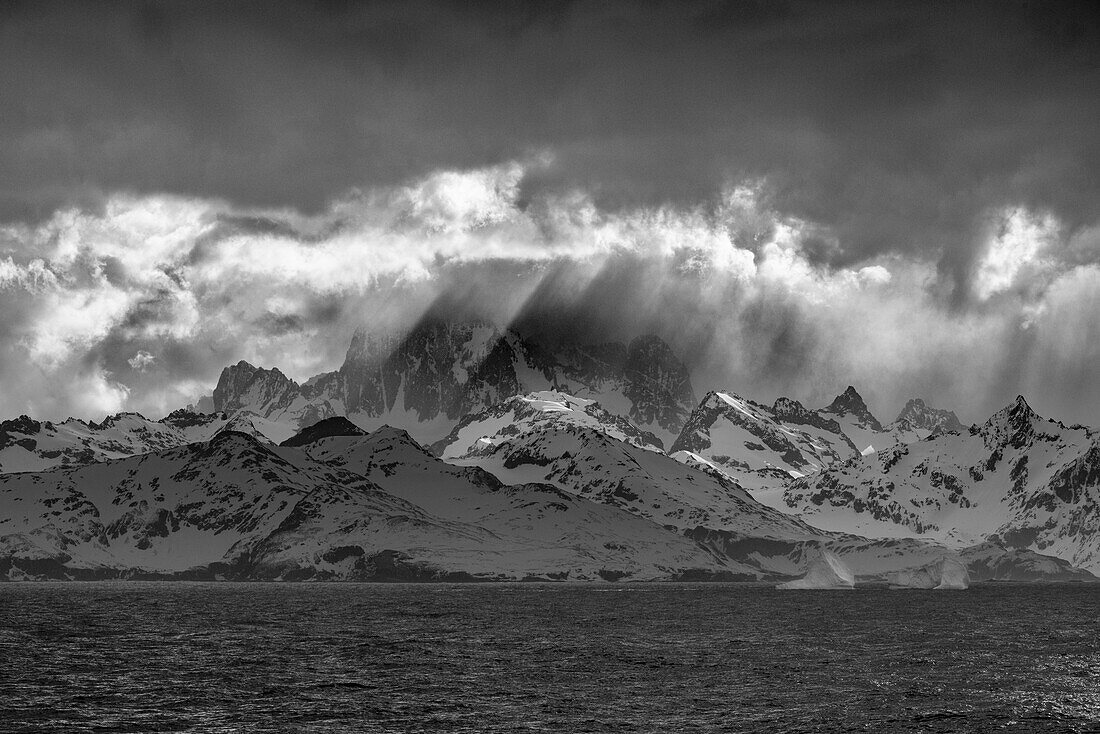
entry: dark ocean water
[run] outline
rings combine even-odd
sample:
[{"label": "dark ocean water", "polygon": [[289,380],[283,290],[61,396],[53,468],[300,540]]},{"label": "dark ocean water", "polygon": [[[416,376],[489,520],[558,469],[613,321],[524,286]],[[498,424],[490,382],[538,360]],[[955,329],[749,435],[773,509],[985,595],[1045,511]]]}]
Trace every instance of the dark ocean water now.
[{"label": "dark ocean water", "polygon": [[0,584],[0,732],[538,732],[797,732],[1100,732],[1100,585],[987,585],[960,592],[866,590],[782,592],[756,585],[716,584],[643,586],[76,583],[68,584]]}]

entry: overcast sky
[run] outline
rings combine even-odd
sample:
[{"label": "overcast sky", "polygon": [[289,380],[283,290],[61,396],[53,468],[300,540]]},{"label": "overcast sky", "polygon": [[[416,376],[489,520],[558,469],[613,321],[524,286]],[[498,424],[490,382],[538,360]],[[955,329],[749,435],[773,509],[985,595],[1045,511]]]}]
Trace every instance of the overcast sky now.
[{"label": "overcast sky", "polygon": [[888,421],[912,395],[956,410],[964,421],[978,421],[1022,392],[1039,412],[1067,421],[1100,424],[1100,25],[1092,3],[786,3],[752,3],[2,3],[0,22],[0,416],[97,417],[126,408],[157,417],[210,391],[222,367],[243,358],[301,379],[339,366],[353,328],[410,323],[431,310],[522,325],[548,340],[576,330],[585,339],[624,339],[654,331],[674,345],[694,367],[697,393],[715,386],[768,402],[783,393],[817,406],[853,383]]}]

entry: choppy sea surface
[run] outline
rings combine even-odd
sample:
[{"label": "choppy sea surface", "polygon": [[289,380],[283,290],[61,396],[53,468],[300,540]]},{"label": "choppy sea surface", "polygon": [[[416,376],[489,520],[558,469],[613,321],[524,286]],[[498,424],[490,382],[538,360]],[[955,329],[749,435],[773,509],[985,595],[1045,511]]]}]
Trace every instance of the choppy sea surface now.
[{"label": "choppy sea surface", "polygon": [[1100,585],[982,585],[966,591],[784,591],[744,584],[532,585],[231,584],[110,582],[50,584],[0,583],[0,732],[711,732],[1100,732]]}]

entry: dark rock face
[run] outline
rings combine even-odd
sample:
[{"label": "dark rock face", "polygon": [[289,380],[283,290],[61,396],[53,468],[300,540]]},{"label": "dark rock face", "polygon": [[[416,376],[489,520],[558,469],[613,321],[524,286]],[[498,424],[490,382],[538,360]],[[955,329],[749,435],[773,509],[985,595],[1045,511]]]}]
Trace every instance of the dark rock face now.
[{"label": "dark rock face", "polygon": [[454,422],[474,411],[530,391],[557,389],[570,385],[598,395],[608,391],[621,393],[631,404],[628,417],[644,425],[655,424],[672,433],[678,432],[696,403],[688,371],[664,341],[655,336],[639,337],[629,344],[569,345],[552,355],[511,330],[502,330],[488,323],[426,321],[404,334],[377,334],[361,330],[355,334],[340,370],[318,376],[300,386],[275,369],[261,369],[244,362],[224,369],[213,397],[214,409],[229,412],[243,407],[270,418],[293,407],[299,427],[339,414],[381,416],[393,411],[411,412],[421,423],[443,418]]},{"label": "dark rock face", "polygon": [[772,411],[777,419],[787,423],[802,425],[808,425],[839,434],[843,432],[841,427],[837,421],[823,417],[818,412],[807,409],[800,402],[784,397],[775,400]]},{"label": "dark rock face", "polygon": [[335,436],[358,436],[367,435],[364,431],[344,417],[339,416],[324,419],[307,427],[291,438],[284,441],[279,445],[286,447],[294,447],[306,445],[326,437]]},{"label": "dark rock face", "polygon": [[562,374],[587,384],[597,384],[620,379],[627,363],[627,349],[622,343],[609,342],[592,345],[567,345],[554,356]]},{"label": "dark rock face", "polygon": [[[442,322],[425,322],[401,339],[359,332],[354,337],[341,372],[345,388],[345,406],[348,412],[380,415],[396,407],[415,412],[420,420],[429,420],[442,415],[455,421],[473,409],[494,403],[522,391],[519,370],[524,364],[541,372],[547,384],[553,380],[550,365],[541,360],[536,350],[517,335],[482,323],[451,324]],[[404,405],[395,405],[400,396]]]},{"label": "dark rock face", "polygon": [[957,432],[963,431],[964,427],[954,412],[935,408],[927,405],[923,399],[915,398],[910,400],[899,414],[895,422],[900,423],[905,422],[913,428],[927,430],[932,433]]},{"label": "dark rock face", "polygon": [[345,358],[345,362],[338,373],[342,381],[347,411],[352,413],[370,409],[383,413],[387,405],[392,406],[395,395],[387,397],[383,372],[383,365],[391,354],[398,350],[400,342],[395,335],[389,334],[378,335],[360,330],[355,333]]},{"label": "dark rock face", "polygon": [[1043,437],[1043,423],[1050,423],[1039,416],[1031,408],[1022,396],[1018,396],[1013,403],[990,417],[977,431],[991,450],[1007,447],[1023,448],[1036,439]]},{"label": "dark rock face", "polygon": [[688,370],[667,344],[658,337],[650,335],[636,338],[630,344],[627,350],[624,368],[625,385],[623,393],[632,403],[630,418],[644,425],[655,423],[667,430],[674,431],[679,429],[695,404],[695,397]]},{"label": "dark rock face", "polygon": [[268,369],[258,368],[242,360],[238,364],[228,367],[223,370],[213,394],[214,406],[217,411],[231,412],[243,407],[250,407],[260,404],[268,407],[267,415],[289,405],[299,393],[299,386],[276,369]]},{"label": "dark rock face", "polygon": [[216,420],[224,420],[228,418],[226,414],[221,412],[210,414],[196,412],[183,408],[174,411],[161,420],[161,423],[178,428],[185,428],[202,425],[206,425]]},{"label": "dark rock face", "polygon": [[849,386],[842,394],[836,397],[828,407],[824,409],[826,412],[838,415],[853,415],[860,419],[868,428],[877,431],[883,431],[884,429],[880,422],[870,412],[863,399],[853,386]]},{"label": "dark rock face", "polygon": [[15,445],[21,446],[29,451],[34,451],[37,445],[36,441],[28,436],[39,434],[44,425],[22,414],[19,418],[0,422],[0,450]]},{"label": "dark rock face", "polygon": [[1100,441],[1092,445],[1084,454],[1065,466],[1056,473],[1049,484],[1050,489],[1059,500],[1066,503],[1077,503],[1081,501],[1084,488],[1100,487]]}]

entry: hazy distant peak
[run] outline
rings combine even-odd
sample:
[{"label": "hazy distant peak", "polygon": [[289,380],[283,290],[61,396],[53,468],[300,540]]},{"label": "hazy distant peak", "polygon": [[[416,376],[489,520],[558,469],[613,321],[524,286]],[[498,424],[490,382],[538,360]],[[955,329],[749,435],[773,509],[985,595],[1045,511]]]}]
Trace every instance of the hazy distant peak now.
[{"label": "hazy distant peak", "polygon": [[942,432],[953,432],[960,431],[964,428],[957,416],[953,411],[938,409],[927,405],[922,398],[914,398],[909,400],[895,421],[895,425],[905,425],[912,428],[927,430],[933,433]]}]

